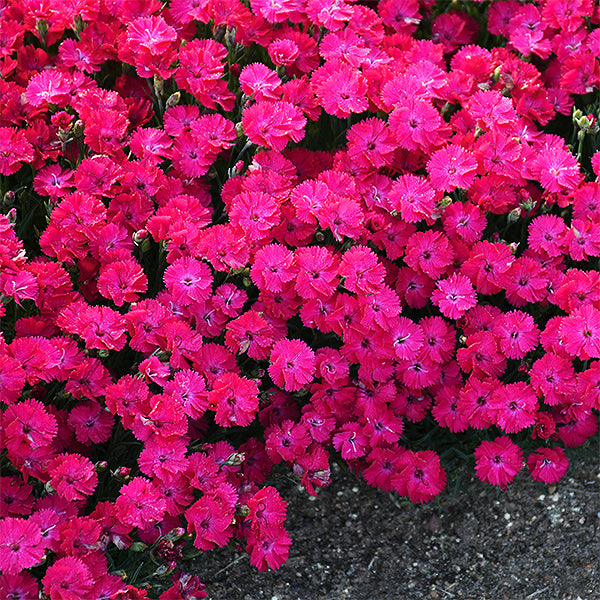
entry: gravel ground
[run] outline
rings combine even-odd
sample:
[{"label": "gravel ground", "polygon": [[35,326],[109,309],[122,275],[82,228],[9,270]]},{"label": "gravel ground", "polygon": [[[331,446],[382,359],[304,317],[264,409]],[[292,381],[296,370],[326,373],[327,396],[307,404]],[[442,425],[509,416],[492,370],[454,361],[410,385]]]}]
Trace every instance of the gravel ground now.
[{"label": "gravel ground", "polygon": [[521,473],[506,492],[502,492],[471,477],[457,492],[446,491],[426,505],[413,505],[371,488],[343,467],[333,464],[333,485],[320,490],[317,498],[312,498],[287,477],[280,477],[277,486],[288,503],[287,528],[294,540],[288,562],[275,572],[259,573],[251,566],[247,555],[228,548],[206,553],[198,563],[198,573],[206,584],[209,597],[214,600],[330,600],[338,599],[369,600],[401,599],[406,600],[440,599],[481,600],[600,600],[600,460],[592,455],[585,458],[576,453],[566,477],[556,486],[546,486],[532,481],[525,472]]}]

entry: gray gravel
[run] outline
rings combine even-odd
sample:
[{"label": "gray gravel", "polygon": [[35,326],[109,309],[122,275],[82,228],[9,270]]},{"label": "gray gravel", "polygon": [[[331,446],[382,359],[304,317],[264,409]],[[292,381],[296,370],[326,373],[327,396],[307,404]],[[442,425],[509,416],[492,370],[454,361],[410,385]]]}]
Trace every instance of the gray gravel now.
[{"label": "gray gravel", "polygon": [[422,599],[499,600],[600,600],[600,461],[590,451],[586,457],[577,456],[564,479],[555,486],[546,486],[532,481],[523,471],[507,491],[502,492],[471,477],[456,494],[446,491],[427,505],[417,506],[371,488],[338,465],[334,465],[332,486],[320,490],[318,498],[311,498],[286,476],[279,479],[277,486],[289,504],[287,527],[294,541],[288,562],[276,572],[259,573],[249,564],[248,555],[231,548],[208,552],[199,560],[198,569],[212,600],[330,600],[347,598],[353,600]]}]

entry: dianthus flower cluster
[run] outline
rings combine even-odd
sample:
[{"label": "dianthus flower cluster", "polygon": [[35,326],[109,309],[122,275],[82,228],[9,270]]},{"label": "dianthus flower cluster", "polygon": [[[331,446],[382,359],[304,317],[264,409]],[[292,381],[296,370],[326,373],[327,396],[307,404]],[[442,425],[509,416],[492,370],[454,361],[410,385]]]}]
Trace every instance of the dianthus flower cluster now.
[{"label": "dianthus flower cluster", "polygon": [[504,489],[525,466],[536,481],[555,484],[568,470],[567,452],[597,434],[600,403],[600,153],[598,147],[600,96],[600,11],[593,0],[491,1],[437,5],[434,1],[267,0],[77,0],[0,0],[0,579],[1,598],[193,600],[207,595],[201,576],[190,571],[191,559],[217,547],[245,548],[257,570],[276,569],[287,560],[291,539],[285,528],[286,506],[273,475],[286,470],[312,495],[331,482],[331,458],[345,461],[371,485],[422,504],[441,492],[454,467],[448,449],[463,440],[479,478]]}]

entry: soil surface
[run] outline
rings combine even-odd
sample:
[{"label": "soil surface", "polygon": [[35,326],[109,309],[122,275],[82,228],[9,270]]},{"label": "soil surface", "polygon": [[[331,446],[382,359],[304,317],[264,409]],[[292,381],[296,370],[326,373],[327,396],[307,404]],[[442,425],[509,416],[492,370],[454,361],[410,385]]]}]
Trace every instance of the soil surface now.
[{"label": "soil surface", "polygon": [[228,548],[208,552],[199,560],[198,571],[212,600],[398,600],[505,600],[600,600],[600,460],[593,454],[573,460],[566,476],[557,485],[547,486],[535,482],[523,471],[504,493],[471,477],[457,491],[447,490],[426,505],[414,505],[370,487],[342,466],[333,464],[331,487],[320,489],[317,498],[312,498],[292,480],[282,476],[276,485],[288,503],[286,527],[294,540],[287,563],[275,572],[259,573],[250,565],[248,554]]}]

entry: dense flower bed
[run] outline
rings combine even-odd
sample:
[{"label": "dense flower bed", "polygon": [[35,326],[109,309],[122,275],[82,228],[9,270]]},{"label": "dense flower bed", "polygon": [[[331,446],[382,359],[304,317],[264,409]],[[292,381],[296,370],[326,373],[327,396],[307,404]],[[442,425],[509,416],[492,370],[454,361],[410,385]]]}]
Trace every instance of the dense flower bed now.
[{"label": "dense flower bed", "polygon": [[204,585],[187,567],[194,556],[231,542],[245,547],[259,571],[285,563],[291,541],[284,527],[286,507],[272,476],[287,470],[312,494],[330,482],[329,457],[336,453],[371,485],[424,503],[442,491],[459,458],[473,464],[480,479],[505,488],[525,465],[538,482],[557,482],[569,467],[565,448],[580,446],[596,433],[600,400],[600,155],[597,151],[600,37],[598,3],[587,0],[460,2],[401,0],[355,3],[344,0],[155,0],[0,0],[0,317],[0,451],[0,595],[4,598],[66,600],[205,597]]}]

